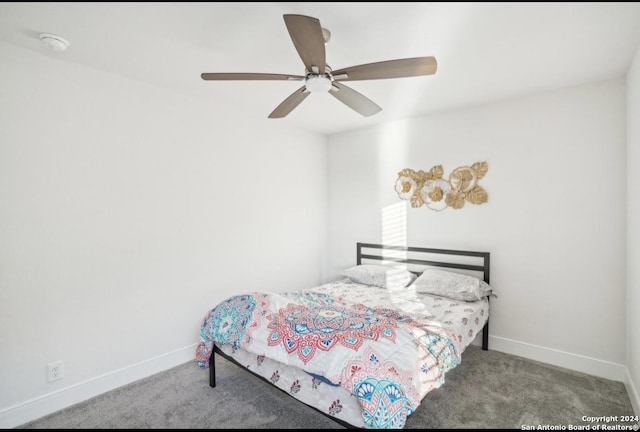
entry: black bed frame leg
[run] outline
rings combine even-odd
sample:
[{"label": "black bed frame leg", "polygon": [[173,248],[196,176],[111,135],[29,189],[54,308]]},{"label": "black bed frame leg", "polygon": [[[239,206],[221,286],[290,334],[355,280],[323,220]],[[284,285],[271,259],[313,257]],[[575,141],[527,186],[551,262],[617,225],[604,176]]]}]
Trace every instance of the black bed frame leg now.
[{"label": "black bed frame leg", "polygon": [[487,320],[484,327],[483,326],[482,345],[482,350],[488,350],[488,346],[489,326],[489,321]]},{"label": "black bed frame leg", "polygon": [[209,361],[209,372],[210,370],[209,379],[209,384],[211,388],[216,387],[215,372],[215,347],[212,347],[211,355]]}]

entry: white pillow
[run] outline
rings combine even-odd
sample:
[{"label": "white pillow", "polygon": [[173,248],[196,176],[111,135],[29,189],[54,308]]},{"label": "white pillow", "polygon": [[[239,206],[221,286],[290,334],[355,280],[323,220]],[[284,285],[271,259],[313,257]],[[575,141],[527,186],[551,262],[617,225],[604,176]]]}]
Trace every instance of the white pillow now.
[{"label": "white pillow", "polygon": [[370,285],[393,290],[407,287],[417,276],[405,269],[380,265],[366,264],[364,265],[358,265],[344,270],[342,274],[355,282],[367,285]]},{"label": "white pillow", "polygon": [[438,269],[427,268],[410,286],[418,292],[437,295],[457,300],[466,301],[477,301],[494,293],[490,285],[476,277]]}]

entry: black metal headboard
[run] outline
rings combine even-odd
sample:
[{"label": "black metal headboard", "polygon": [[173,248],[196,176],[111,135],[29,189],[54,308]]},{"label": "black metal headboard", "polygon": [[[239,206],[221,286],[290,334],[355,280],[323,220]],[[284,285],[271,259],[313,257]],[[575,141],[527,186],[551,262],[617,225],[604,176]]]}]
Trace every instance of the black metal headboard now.
[{"label": "black metal headboard", "polygon": [[[409,265],[442,267],[456,269],[473,271],[482,273],[482,278],[486,283],[490,283],[490,252],[465,251],[416,247],[362,243],[357,243],[357,264],[361,266],[363,259],[384,262],[402,263]],[[483,329],[482,347],[483,351],[488,349],[488,328],[489,322],[488,319]],[[383,251],[393,251],[406,252],[405,256],[391,255],[383,255]],[[363,249],[376,249],[380,250],[380,255],[375,255],[368,253],[363,253]],[[456,257],[461,257],[461,259],[452,259],[454,255]],[[443,262],[444,256],[446,256],[448,260]]]}]

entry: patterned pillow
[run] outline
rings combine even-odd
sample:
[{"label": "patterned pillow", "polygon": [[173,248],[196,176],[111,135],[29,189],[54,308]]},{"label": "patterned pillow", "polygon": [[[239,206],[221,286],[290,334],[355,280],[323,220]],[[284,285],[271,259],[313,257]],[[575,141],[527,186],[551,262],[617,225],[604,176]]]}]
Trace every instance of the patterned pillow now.
[{"label": "patterned pillow", "polygon": [[355,266],[344,270],[342,274],[355,282],[393,290],[407,287],[410,283],[414,281],[416,277],[414,274],[403,268],[391,267],[380,265],[365,264]]},{"label": "patterned pillow", "polygon": [[475,277],[443,270],[429,268],[425,270],[415,281],[411,286],[418,292],[437,295],[457,300],[466,301],[477,301],[486,296],[495,295],[490,285],[483,281]]}]

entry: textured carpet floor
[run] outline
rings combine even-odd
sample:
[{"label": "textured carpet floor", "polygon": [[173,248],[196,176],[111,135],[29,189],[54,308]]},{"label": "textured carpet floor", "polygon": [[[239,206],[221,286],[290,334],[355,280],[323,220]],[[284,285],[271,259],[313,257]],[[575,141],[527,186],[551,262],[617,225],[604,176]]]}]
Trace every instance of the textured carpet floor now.
[{"label": "textured carpet floor", "polygon": [[[21,426],[20,428],[60,428],[65,429],[94,428],[170,428],[174,429],[235,428],[241,429],[324,428],[338,428],[342,427],[309,407],[218,356],[216,360],[217,386],[214,390],[208,386],[208,372],[197,367],[194,361],[117,389]],[[624,386],[619,382],[599,378],[494,351],[483,351],[471,345],[463,355],[461,364],[446,375],[446,382],[442,387],[429,393],[408,420],[405,428],[461,428],[474,429],[497,428],[520,428],[524,425],[565,425],[583,425],[590,424],[581,420],[583,416],[617,416],[634,414]],[[596,424],[631,426],[636,423],[620,422],[601,422]]]}]

